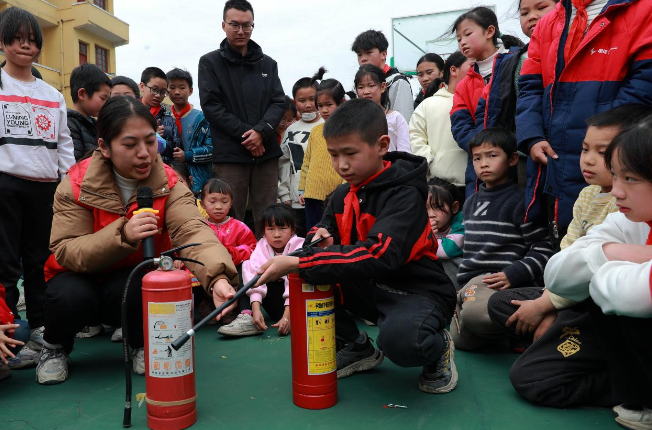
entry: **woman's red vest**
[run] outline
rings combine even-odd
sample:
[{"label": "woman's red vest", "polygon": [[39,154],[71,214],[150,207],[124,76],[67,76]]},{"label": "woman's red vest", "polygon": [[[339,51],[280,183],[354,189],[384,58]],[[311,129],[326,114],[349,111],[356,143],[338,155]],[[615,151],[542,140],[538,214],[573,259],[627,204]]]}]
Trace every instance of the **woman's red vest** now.
[{"label": "woman's red vest", "polygon": [[[94,232],[101,230],[121,217],[122,215],[86,205],[79,201],[82,184],[91,160],[88,158],[76,164],[69,170],[68,175],[75,201],[79,205],[93,211],[94,225]],[[159,234],[155,235],[155,254],[158,255],[172,248],[171,241],[165,223],[165,206],[169,194],[155,198],[153,202],[153,209],[158,210],[158,220]],[[134,267],[143,261],[142,248],[140,245],[137,250],[126,258],[106,269],[106,273],[123,267]],[[58,274],[69,270],[59,265],[52,253],[44,266],[44,273],[46,282]],[[176,184],[178,179],[173,169],[163,164],[168,181],[168,187],[170,191]],[[129,207],[125,218],[130,219],[138,208],[137,203],[132,203]]]}]

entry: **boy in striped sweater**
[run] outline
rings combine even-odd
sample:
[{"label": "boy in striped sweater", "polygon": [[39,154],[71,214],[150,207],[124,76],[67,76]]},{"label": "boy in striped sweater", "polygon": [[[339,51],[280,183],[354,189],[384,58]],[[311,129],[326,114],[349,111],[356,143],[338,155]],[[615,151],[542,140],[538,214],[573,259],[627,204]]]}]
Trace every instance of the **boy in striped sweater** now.
[{"label": "boy in striped sweater", "polygon": [[464,213],[465,237],[463,257],[457,276],[459,284],[464,286],[458,294],[457,306],[451,329],[451,334],[457,348],[464,350],[472,350],[488,344],[494,340],[505,337],[504,331],[493,324],[488,313],[487,304],[489,297],[497,291],[515,287],[535,286],[542,277],[545,266],[553,251],[547,230],[531,222],[525,222],[524,196],[518,185],[510,180],[510,169],[518,163],[518,158],[515,135],[505,129],[490,128],[481,132],[469,143],[474,169],[478,178],[484,182],[476,193],[466,201]]}]

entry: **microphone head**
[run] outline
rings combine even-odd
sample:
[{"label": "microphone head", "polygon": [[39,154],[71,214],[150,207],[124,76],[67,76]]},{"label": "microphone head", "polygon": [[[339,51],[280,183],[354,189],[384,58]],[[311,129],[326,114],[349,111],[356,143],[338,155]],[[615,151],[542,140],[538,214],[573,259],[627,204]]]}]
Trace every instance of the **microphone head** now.
[{"label": "microphone head", "polygon": [[137,203],[139,208],[152,208],[153,204],[153,192],[151,187],[146,186],[142,186],[137,188]]}]

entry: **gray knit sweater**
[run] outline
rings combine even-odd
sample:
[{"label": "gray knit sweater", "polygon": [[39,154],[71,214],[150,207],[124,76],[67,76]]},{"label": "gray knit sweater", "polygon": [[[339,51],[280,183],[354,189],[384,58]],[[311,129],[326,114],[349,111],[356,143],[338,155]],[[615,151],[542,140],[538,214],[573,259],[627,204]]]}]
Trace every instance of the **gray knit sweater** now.
[{"label": "gray knit sweater", "polygon": [[459,267],[457,276],[460,285],[464,285],[475,276],[490,273],[504,272],[513,287],[528,285],[541,279],[546,264],[553,252],[547,229],[529,222],[525,223],[524,193],[514,182],[487,189],[485,184],[481,185],[478,192],[470,197],[464,204],[464,225],[466,230],[462,262]]}]

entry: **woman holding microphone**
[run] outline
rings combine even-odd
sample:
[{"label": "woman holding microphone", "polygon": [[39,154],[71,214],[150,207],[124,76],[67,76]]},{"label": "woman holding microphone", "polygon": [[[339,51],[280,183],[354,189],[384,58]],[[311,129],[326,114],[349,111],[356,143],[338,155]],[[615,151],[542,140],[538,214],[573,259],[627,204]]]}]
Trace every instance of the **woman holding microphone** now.
[{"label": "woman holding microphone", "polygon": [[[37,365],[36,378],[39,384],[57,384],[65,381],[68,376],[67,354],[72,350],[75,334],[92,320],[120,327],[122,293],[127,278],[134,267],[143,261],[141,241],[153,236],[157,256],[170,248],[192,243],[202,244],[179,251],[180,256],[200,261],[206,266],[188,263],[188,267],[197,277],[217,306],[232,297],[237,280],[237,273],[229,254],[203,220],[197,209],[194,198],[189,189],[179,182],[172,169],[164,165],[157,151],[156,121],[141,103],[131,97],[113,97],[104,105],[98,117],[98,148],[90,157],[74,165],[57,189],[54,201],[54,216],[50,246],[52,253],[45,267],[45,276],[47,280],[44,346]],[[129,339],[133,354],[133,368],[136,373],[144,374],[144,364],[141,293],[139,280],[130,288],[128,300]],[[153,191],[153,207],[159,213],[137,212],[136,187],[149,186]]]}]

